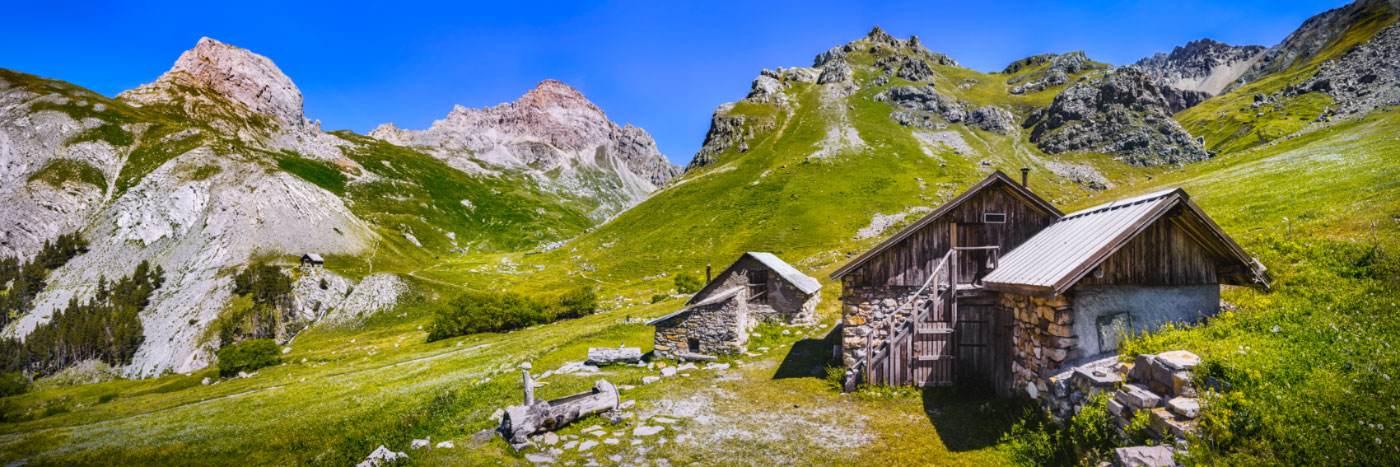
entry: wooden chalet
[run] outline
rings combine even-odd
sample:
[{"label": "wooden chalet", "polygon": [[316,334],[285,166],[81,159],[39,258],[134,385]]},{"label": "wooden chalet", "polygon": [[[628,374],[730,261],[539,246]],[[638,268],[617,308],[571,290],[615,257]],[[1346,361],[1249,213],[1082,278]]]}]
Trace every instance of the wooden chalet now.
[{"label": "wooden chalet", "polygon": [[1234,242],[1180,188],[1116,201],[1066,215],[1025,187],[1025,169],[1020,185],[999,171],[831,274],[843,287],[842,356],[849,370],[848,388],[860,381],[900,385],[932,386],[962,383],[988,385],[1004,396],[1023,391],[1034,397],[1045,392],[1047,375],[1078,360],[1115,350],[1120,338],[1128,333],[1155,328],[1169,322],[1194,322],[1218,312],[1220,284],[1269,286],[1263,267]]}]

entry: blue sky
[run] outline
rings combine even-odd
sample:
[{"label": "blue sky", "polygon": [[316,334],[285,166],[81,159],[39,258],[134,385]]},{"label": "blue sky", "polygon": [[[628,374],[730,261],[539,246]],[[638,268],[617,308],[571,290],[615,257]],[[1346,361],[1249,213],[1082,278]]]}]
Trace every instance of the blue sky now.
[{"label": "blue sky", "polygon": [[762,68],[810,66],[814,54],[863,36],[876,23],[897,37],[920,36],[926,46],[977,70],[996,71],[1015,59],[1034,54],[1085,50],[1092,59],[1121,65],[1203,36],[1233,44],[1274,45],[1310,16],[1349,2],[1332,0],[1303,1],[1007,2],[985,0],[953,2],[922,1],[877,3],[809,1],[671,3],[667,2],[488,2],[385,2],[287,6],[255,2],[187,2],[130,6],[61,1],[13,3],[4,7],[8,17],[0,34],[0,67],[68,81],[109,96],[155,79],[204,35],[269,56],[303,91],[307,117],[322,120],[324,129],[349,129],[363,133],[388,120],[408,129],[424,128],[459,104],[476,108],[514,100],[544,78],[555,78],[575,86],[619,123],[632,123],[649,131],[674,163],[685,164],[701,144],[714,108],[743,97]]}]

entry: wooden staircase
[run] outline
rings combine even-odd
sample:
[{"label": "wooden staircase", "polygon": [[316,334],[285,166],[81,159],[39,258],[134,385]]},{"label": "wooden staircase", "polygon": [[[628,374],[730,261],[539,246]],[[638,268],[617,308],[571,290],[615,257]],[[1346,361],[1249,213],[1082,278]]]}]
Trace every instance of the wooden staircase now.
[{"label": "wooden staircase", "polygon": [[[878,346],[871,346],[872,339],[867,339],[864,359],[848,372],[845,389],[852,392],[862,378],[869,384],[908,385],[918,387],[953,385],[956,376],[958,312],[959,300],[986,301],[991,299],[978,284],[959,283],[957,263],[959,250],[990,250],[993,259],[996,255],[996,247],[951,248],[939,262],[923,285],[896,308],[888,324],[886,339]],[[898,320],[900,314],[908,309],[908,319]]]}]

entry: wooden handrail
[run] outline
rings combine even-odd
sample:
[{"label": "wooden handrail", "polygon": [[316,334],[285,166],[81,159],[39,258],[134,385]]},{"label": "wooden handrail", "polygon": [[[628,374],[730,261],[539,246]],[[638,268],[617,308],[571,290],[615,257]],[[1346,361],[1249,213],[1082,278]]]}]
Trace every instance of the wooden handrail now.
[{"label": "wooden handrail", "polygon": [[[889,328],[886,341],[878,348],[872,348],[870,343],[872,335],[866,338],[866,349],[864,361],[860,363],[848,378],[846,386],[848,391],[852,389],[854,381],[861,373],[870,374],[873,362],[880,358],[889,359],[893,350],[894,342],[906,338],[917,329],[919,314],[918,308],[913,311],[908,322],[908,326],[900,331],[904,331],[896,335],[895,324],[898,312],[916,301],[919,295],[925,292],[947,265],[951,263],[955,253],[960,248],[951,248],[944,256],[922,285],[902,304],[896,307],[890,314]],[[979,250],[987,247],[971,247]],[[886,382],[890,379],[891,374],[887,375]],[[890,364],[886,363],[888,374]]]}]

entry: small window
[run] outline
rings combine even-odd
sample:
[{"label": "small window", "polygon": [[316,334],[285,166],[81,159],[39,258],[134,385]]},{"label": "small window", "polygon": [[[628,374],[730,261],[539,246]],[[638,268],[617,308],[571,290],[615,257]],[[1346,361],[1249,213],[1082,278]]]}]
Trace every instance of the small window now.
[{"label": "small window", "polygon": [[699,339],[695,338],[687,338],[687,344],[688,350],[693,353],[700,353],[700,344]]},{"label": "small window", "polygon": [[999,224],[1006,223],[1006,214],[997,212],[987,212],[983,214],[983,223],[992,224]]},{"label": "small window", "polygon": [[750,303],[767,304],[767,295],[768,281],[767,270],[759,270],[751,270],[747,271],[748,287],[748,295]]}]

